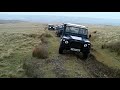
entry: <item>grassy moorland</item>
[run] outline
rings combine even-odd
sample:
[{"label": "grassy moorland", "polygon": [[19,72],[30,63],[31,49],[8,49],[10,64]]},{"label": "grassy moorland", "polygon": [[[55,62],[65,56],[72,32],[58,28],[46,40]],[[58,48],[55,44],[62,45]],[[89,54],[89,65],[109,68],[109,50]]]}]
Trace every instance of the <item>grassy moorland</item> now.
[{"label": "grassy moorland", "polygon": [[41,42],[38,36],[42,33],[44,32],[44,26],[42,29],[41,25],[42,26],[41,24],[25,23],[18,23],[14,24],[0,24],[0,77],[23,77],[25,76],[24,71],[22,67],[23,63],[23,61],[27,55],[27,57],[31,56],[31,53],[34,46]]},{"label": "grassy moorland", "polygon": [[[120,69],[120,64],[119,60],[120,60],[118,49],[120,33],[120,27],[116,26],[117,27],[109,26],[89,25],[87,25],[92,35],[91,39],[92,45],[93,45],[91,54],[89,58],[85,61],[79,58],[79,56],[74,53],[69,52],[62,55],[58,54],[58,53],[60,38],[57,38],[54,31],[49,31],[45,29],[46,25],[45,24],[35,23],[25,23],[20,22],[22,23],[9,24],[0,24],[0,77],[17,78],[21,78],[19,77],[25,78],[29,77],[46,78],[70,78],[76,78],[74,77],[80,78],[84,78],[89,77],[87,78],[102,77],[118,77],[120,76],[120,72],[119,72],[115,70]],[[116,46],[116,48],[114,47],[112,46]]]}]

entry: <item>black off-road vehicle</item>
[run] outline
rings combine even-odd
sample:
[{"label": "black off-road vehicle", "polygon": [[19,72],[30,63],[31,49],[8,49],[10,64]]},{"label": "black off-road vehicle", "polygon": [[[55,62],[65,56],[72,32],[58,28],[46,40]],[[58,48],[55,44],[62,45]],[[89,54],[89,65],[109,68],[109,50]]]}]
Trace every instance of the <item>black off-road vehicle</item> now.
[{"label": "black off-road vehicle", "polygon": [[57,36],[60,37],[61,36],[64,29],[64,25],[59,25],[61,26],[57,26],[56,31]]},{"label": "black off-road vehicle", "polygon": [[83,57],[86,58],[87,58],[90,52],[91,44],[89,40],[88,31],[88,30],[85,26],[81,25],[66,23],[68,24],[64,24],[64,28],[61,38],[59,50],[59,54],[63,54],[64,49],[65,50],[68,50],[77,52],[81,52],[83,53]]},{"label": "black off-road vehicle", "polygon": [[48,30],[55,30],[55,26],[53,24],[49,24],[48,26]]}]

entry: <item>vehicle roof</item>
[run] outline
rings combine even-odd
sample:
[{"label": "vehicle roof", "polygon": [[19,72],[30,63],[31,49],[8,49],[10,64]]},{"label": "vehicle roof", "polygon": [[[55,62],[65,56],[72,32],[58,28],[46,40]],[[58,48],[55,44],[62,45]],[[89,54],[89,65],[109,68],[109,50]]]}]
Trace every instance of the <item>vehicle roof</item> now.
[{"label": "vehicle roof", "polygon": [[52,24],[47,24],[50,25],[54,25]]},{"label": "vehicle roof", "polygon": [[88,28],[86,26],[77,24],[67,23],[63,23],[66,24],[68,25],[66,26],[73,26],[83,28]]}]

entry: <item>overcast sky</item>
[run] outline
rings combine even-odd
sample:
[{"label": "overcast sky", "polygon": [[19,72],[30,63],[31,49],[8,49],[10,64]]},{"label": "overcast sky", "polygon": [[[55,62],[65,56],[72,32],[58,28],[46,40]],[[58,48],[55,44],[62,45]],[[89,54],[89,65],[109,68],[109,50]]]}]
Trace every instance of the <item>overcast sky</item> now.
[{"label": "overcast sky", "polygon": [[103,18],[116,19],[120,19],[120,12],[0,12],[0,14],[7,14],[20,15],[50,15],[63,16],[70,16],[81,17],[85,17],[98,18]]}]

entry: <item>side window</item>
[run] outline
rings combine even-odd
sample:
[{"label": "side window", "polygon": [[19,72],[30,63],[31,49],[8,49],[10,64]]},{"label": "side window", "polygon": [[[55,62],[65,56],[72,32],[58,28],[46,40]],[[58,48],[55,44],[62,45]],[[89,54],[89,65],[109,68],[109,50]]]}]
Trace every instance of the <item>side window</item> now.
[{"label": "side window", "polygon": [[85,34],[86,36],[88,32],[87,31],[89,30],[85,29]]},{"label": "side window", "polygon": [[79,28],[73,27],[71,27],[71,32],[74,33],[78,33],[79,32]]},{"label": "side window", "polygon": [[61,25],[60,28],[63,28],[63,25]]},{"label": "side window", "polygon": [[83,31],[80,27],[79,34],[83,34]]},{"label": "side window", "polygon": [[88,31],[87,33],[88,30],[86,29],[82,30],[84,31],[83,34],[87,35]]},{"label": "side window", "polygon": [[88,29],[80,28],[80,32],[78,33],[82,34],[87,35],[88,31],[86,30]]},{"label": "side window", "polygon": [[66,32],[69,32],[70,31],[70,27],[66,27]]}]

